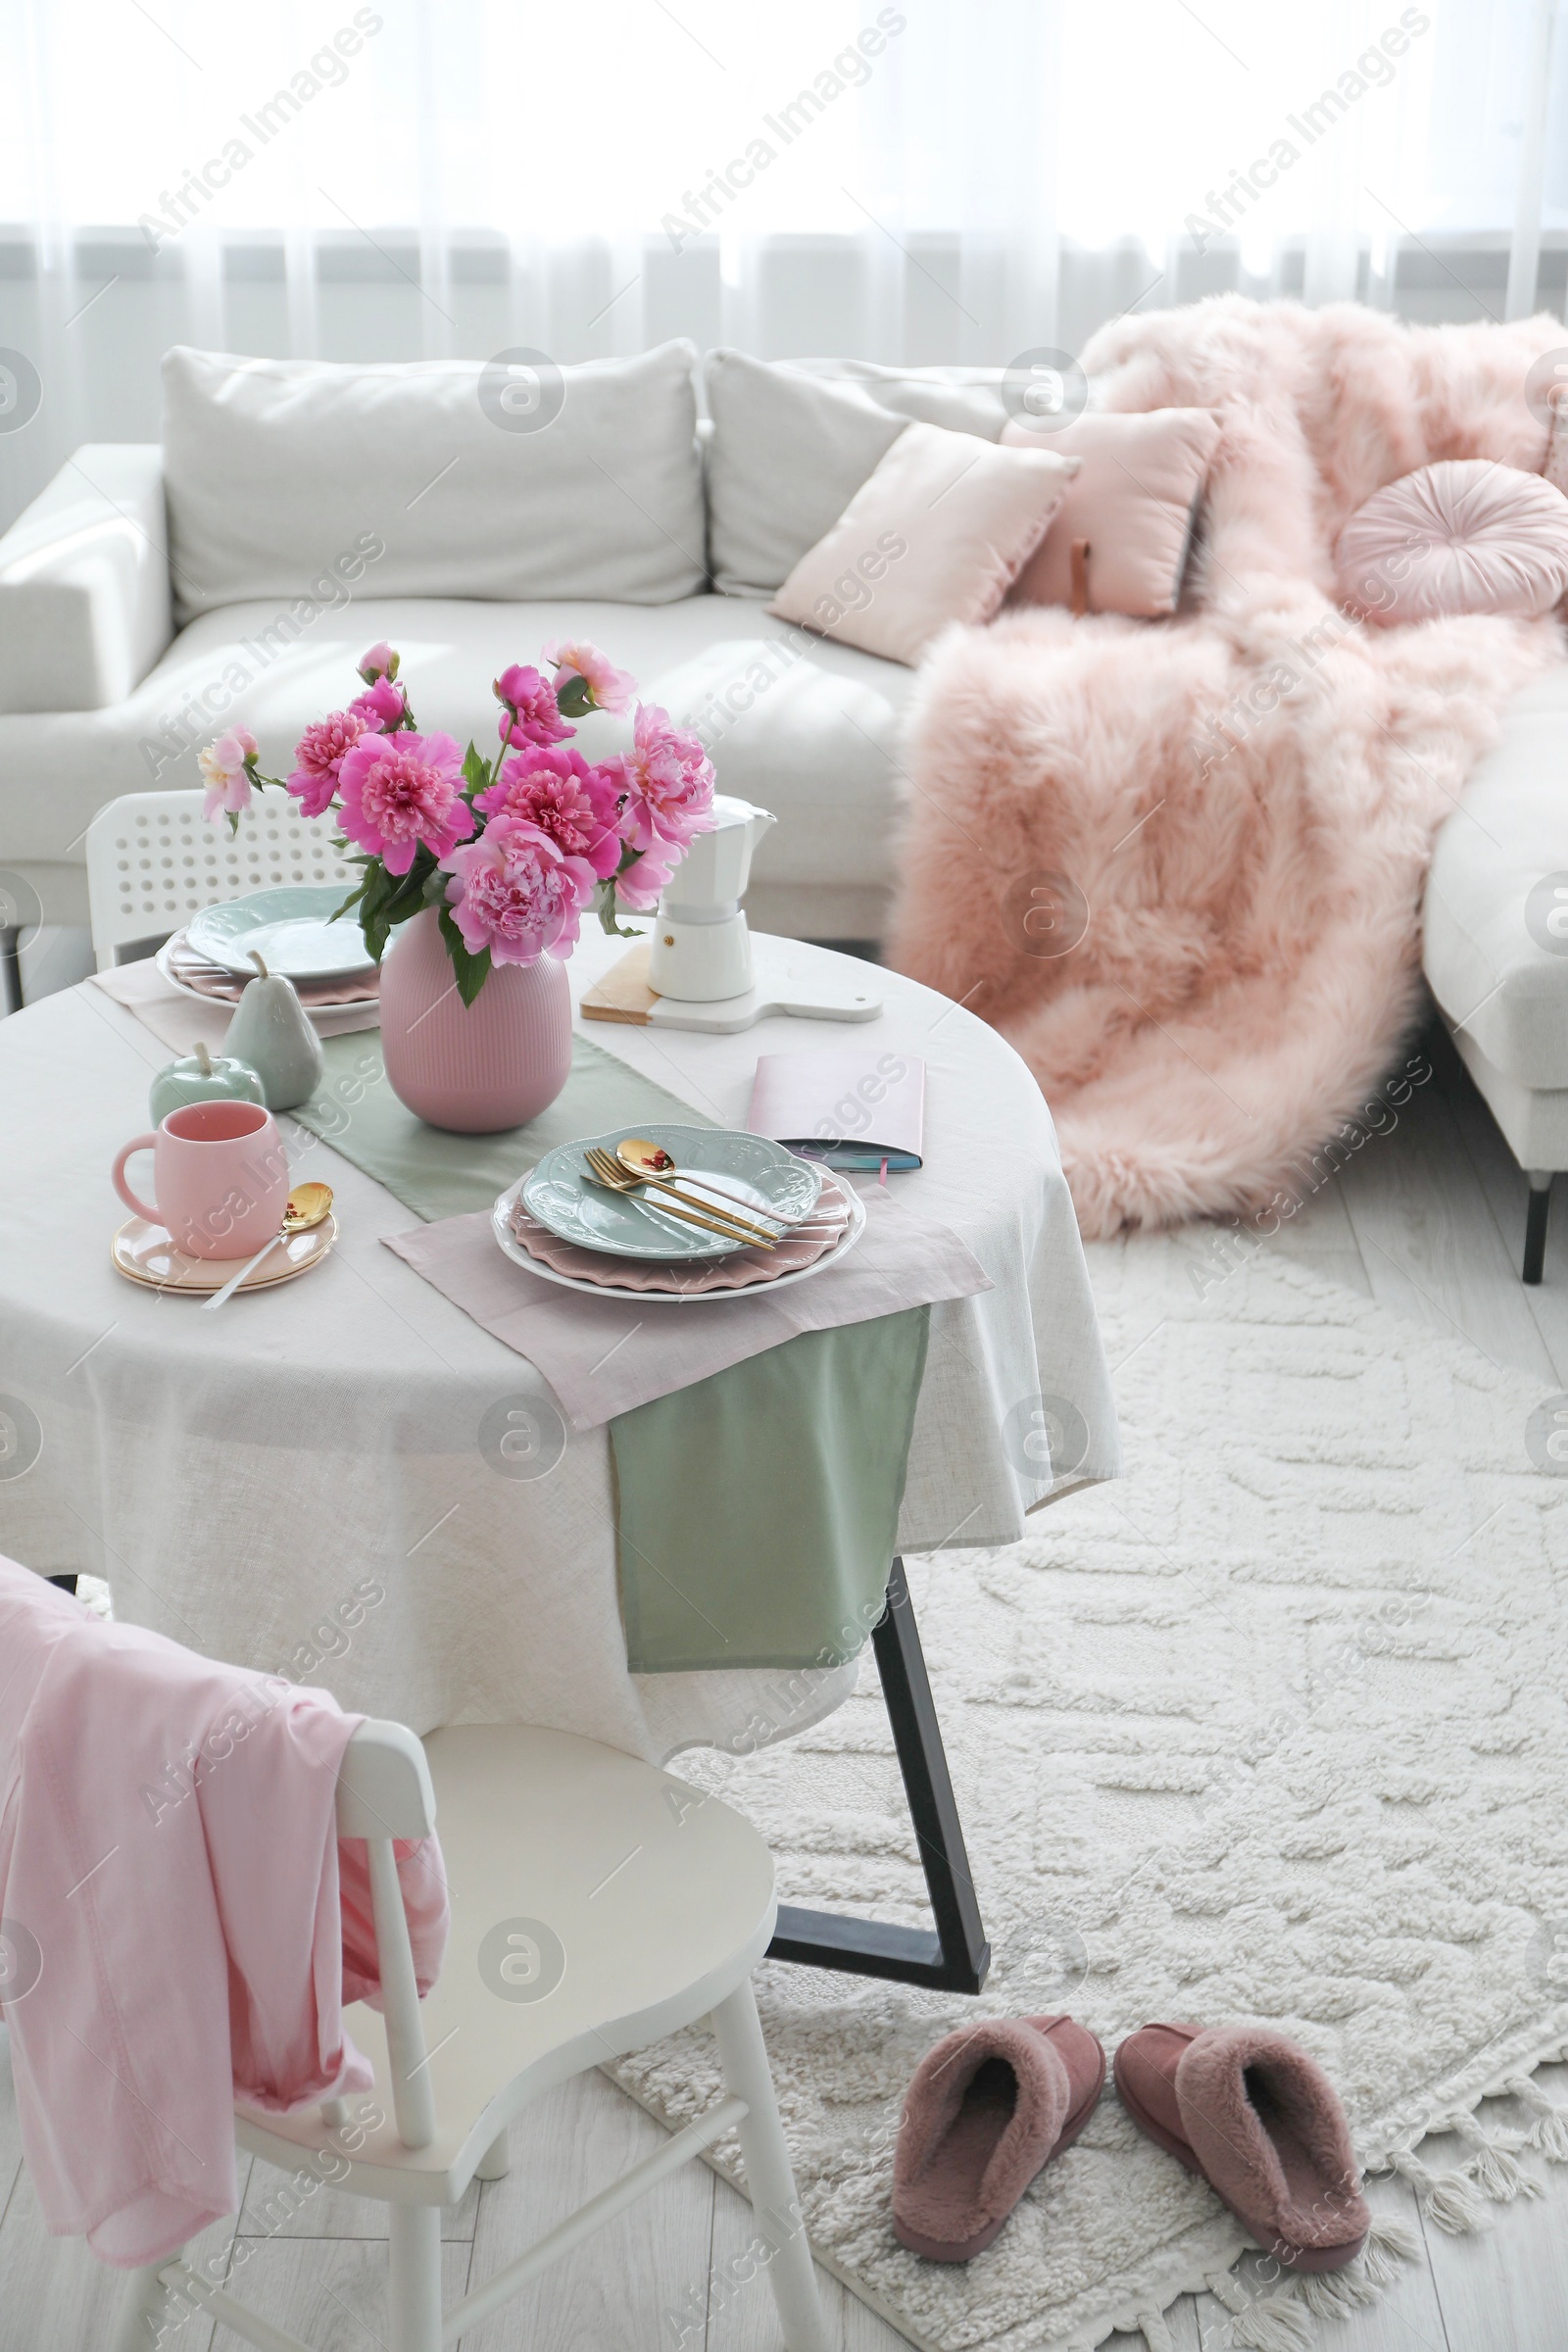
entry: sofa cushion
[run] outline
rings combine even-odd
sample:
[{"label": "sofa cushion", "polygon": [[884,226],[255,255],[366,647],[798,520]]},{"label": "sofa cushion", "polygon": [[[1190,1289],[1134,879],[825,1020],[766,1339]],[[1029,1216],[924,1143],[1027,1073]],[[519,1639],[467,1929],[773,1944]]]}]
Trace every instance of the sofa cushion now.
[{"label": "sofa cushion", "polygon": [[707,448],[710,563],[715,586],[726,594],[769,598],[840,516],[907,421],[922,421],[998,440],[1005,419],[999,369],[897,369],[840,359],[764,362],[731,350],[714,350],[704,361],[704,388],[713,427]]},{"label": "sofa cushion", "polygon": [[907,424],[829,532],[796,565],[768,611],[846,644],[912,666],[943,628],[954,622],[978,625],[988,622],[1061,504],[1081,461],[1038,448],[995,448],[933,424]]},{"label": "sofa cushion", "polygon": [[1489,1061],[1511,1078],[1537,1089],[1568,1087],[1568,667],[1556,667],[1515,695],[1505,710],[1501,739],[1477,768],[1438,837],[1424,902],[1424,966],[1434,993],[1452,1024],[1461,1024]]},{"label": "sofa cushion", "polygon": [[1012,590],[1014,603],[1072,605],[1072,545],[1086,542],[1087,611],[1154,618],[1175,612],[1197,506],[1220,433],[1219,418],[1207,410],[1172,408],[1147,412],[1083,414],[1049,433],[1020,418],[1009,421],[1002,433],[1004,446],[1046,448],[1081,460],[1081,468],[1039,548]]},{"label": "sofa cushion", "polygon": [[1347,522],[1335,547],[1339,585],[1348,604],[1359,616],[1387,626],[1468,612],[1535,617],[1551,611],[1568,588],[1568,498],[1539,475],[1484,459],[1440,462],[1411,472],[1375,493]]},{"label": "sofa cushion", "polygon": [[304,596],[323,570],[372,564],[378,596],[514,600],[571,598],[657,604],[692,595],[705,581],[704,517],[691,344],[674,342],[633,359],[584,363],[538,381],[513,376],[526,397],[509,407],[495,363],[452,362],[355,366],[248,359],[176,347],[164,360],[166,477],[174,597],[181,618],[252,599]]},{"label": "sofa cushion", "polygon": [[[550,636],[588,637],[637,677],[641,696],[700,732],[714,760],[720,790],[772,809],[779,820],[756,858],[754,904],[767,902],[774,923],[787,905],[820,936],[832,935],[832,920],[809,911],[812,901],[847,894],[860,908],[878,908],[893,879],[892,836],[898,804],[897,727],[914,677],[909,670],[790,628],[753,604],[707,594],[661,606],[366,600],[325,610],[289,635],[274,604],[240,605],[201,616],[186,628],[139,688],[112,710],[0,717],[0,833],[8,865],[85,861],[81,840],[95,811],[123,793],[199,785],[195,751],[225,726],[243,722],[257,733],[264,772],[284,776],[304,724],[351,699],[356,659],[379,638],[396,646],[418,723],[492,749],[497,714],[489,684],[511,661],[534,662]],[[583,721],[577,741],[591,758],[622,746],[629,723],[600,712]]]}]

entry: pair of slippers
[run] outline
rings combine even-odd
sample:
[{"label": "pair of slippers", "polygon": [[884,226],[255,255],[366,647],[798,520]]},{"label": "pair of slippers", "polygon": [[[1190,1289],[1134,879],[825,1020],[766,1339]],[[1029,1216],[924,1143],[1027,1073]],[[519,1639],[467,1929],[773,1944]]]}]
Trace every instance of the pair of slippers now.
[{"label": "pair of slippers", "polygon": [[[1113,2079],[1122,2104],[1146,2135],[1211,2185],[1256,2242],[1285,2266],[1306,2273],[1341,2270],[1360,2252],[1371,2225],[1342,2105],[1321,2067],[1287,2036],[1266,2030],[1153,2024],[1129,2036],[1116,2050]],[[986,2020],[948,2035],[928,2053],[911,2080],[896,2153],[893,2197],[895,2234],[906,2248],[933,2261],[965,2262],[992,2244],[1037,2173],[1083,2132],[1103,2087],[1107,2061],[1099,2039],[1066,2016]]]}]

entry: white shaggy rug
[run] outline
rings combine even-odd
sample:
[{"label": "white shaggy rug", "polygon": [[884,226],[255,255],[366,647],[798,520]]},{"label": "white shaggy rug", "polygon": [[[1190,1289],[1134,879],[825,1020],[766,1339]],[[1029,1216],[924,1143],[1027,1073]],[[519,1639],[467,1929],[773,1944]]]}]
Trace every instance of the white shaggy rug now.
[{"label": "white shaggy rug", "polygon": [[[1307,2045],[1342,2090],[1362,2163],[1404,2172],[1439,2227],[1461,2230],[1528,2183],[1520,2133],[1497,2131],[1472,2111],[1568,2044],[1567,1480],[1539,1472],[1541,1385],[1268,1255],[1200,1296],[1192,1271],[1215,1263],[1190,1240],[1148,1236],[1090,1252],[1124,1425],[1128,1477],[1057,1502],[1013,1548],[911,1563],[911,1583],[996,1967],[980,2004],[769,1963],[758,1984],[809,2237],[820,2259],[913,2342],[940,2352],[1075,2352],[1141,2325],[1155,2352],[1171,2342],[1158,2313],[1205,2283],[1233,2310],[1233,2340],[1286,2351],[1312,2340],[1316,2319],[1374,2296],[1404,2251],[1394,2229],[1337,2281],[1294,2282],[1251,2301],[1228,2273],[1246,2238],[1209,2191],[1137,2133],[1108,2089],[1080,2144],[1044,2172],[994,2247],[967,2267],[930,2266],[900,2249],[889,2228],[892,2146],[908,2075],[938,2034],[974,2014],[1068,2009],[1111,2045],[1147,2020],[1265,2021]],[[870,1664],[853,1700],[803,1738],[743,1762],[693,1754],[676,1768],[743,1806],[768,1835],[788,1898],[924,1923],[923,1885]],[[708,2039],[692,2034],[614,2070],[641,2102],[675,2123],[717,2093]],[[1466,2132],[1466,2162],[1437,2177],[1411,2150],[1437,2125]],[[1568,2162],[1568,2119],[1534,2097],[1533,2151]]]}]

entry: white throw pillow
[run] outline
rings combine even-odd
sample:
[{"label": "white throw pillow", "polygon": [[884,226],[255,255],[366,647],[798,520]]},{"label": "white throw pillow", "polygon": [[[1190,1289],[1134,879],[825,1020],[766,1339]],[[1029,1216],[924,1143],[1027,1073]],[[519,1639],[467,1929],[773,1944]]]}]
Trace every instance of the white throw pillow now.
[{"label": "white throw pillow", "polygon": [[704,361],[704,389],[713,427],[706,451],[710,566],[715,587],[727,595],[772,596],[802,557],[822,538],[910,419],[997,440],[1007,417],[1001,398],[1002,369],[896,369],[859,362],[829,359],[769,363],[731,350],[714,350]]},{"label": "white throw pillow", "polygon": [[696,430],[694,346],[678,340],[641,356],[521,374],[475,362],[355,365],[259,360],[176,347],[164,360],[166,479],[173,587],[181,618],[238,601],[307,597],[324,572],[361,576],[374,597],[443,597],[511,601],[574,598],[657,605],[695,593],[705,585],[704,508]]},{"label": "white throw pillow", "polygon": [[949,622],[983,623],[992,617],[1016,575],[1040,543],[1081,462],[1040,449],[1004,448],[933,424],[907,424],[835,525],[798,563],[769,610],[838,641],[911,665]]}]

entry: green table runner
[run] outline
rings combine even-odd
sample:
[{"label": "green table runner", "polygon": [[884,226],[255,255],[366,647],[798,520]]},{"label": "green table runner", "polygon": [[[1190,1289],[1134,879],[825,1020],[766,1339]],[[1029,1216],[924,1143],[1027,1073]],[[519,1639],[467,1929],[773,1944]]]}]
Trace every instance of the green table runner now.
[{"label": "green table runner", "polygon": [[[633,1672],[836,1665],[858,1652],[881,1610],[891,1563],[927,1343],[929,1308],[917,1307],[860,1324],[805,1334],[613,1419],[609,1426],[616,1488],[617,1556],[629,1666]],[[489,1207],[496,1196],[550,1149],[576,1136],[661,1121],[710,1127],[713,1122],[582,1036],[574,1037],[572,1069],[564,1093],[532,1123],[492,1136],[461,1136],[430,1128],[400,1103],[385,1081],[378,1032],[324,1039],[325,1076],[316,1096],[292,1115],[427,1222]]]},{"label": "green table runner", "polygon": [[291,1115],[385,1187],[425,1223],[486,1207],[525,1170],[558,1145],[626,1123],[671,1122],[703,1127],[716,1124],[581,1036],[574,1036],[571,1071],[564,1091],[533,1122],[490,1135],[461,1136],[430,1127],[401,1102],[385,1080],[379,1032],[362,1032],[322,1040],[325,1071],[319,1090]]}]

